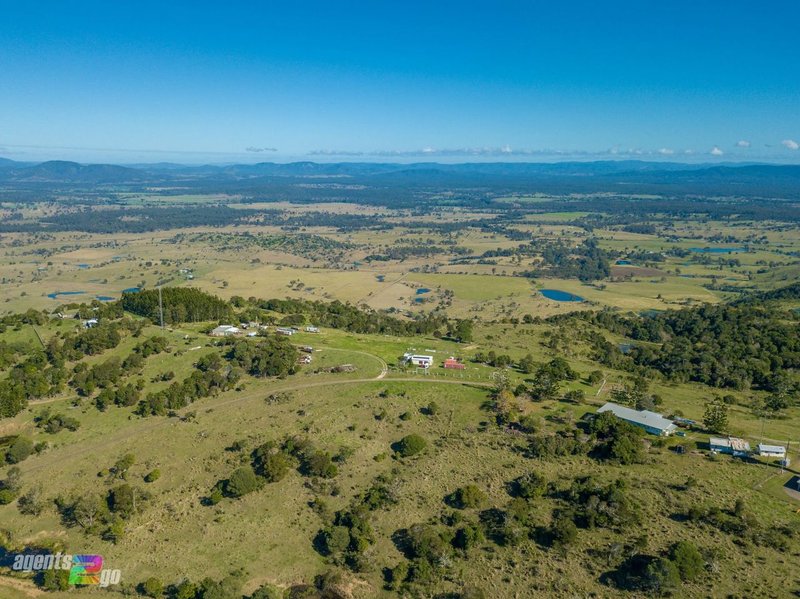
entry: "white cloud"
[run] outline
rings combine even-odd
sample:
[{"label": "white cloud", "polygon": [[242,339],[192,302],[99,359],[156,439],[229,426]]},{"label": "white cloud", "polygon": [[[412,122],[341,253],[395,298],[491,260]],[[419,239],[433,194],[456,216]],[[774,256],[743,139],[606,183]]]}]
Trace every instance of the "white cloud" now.
[{"label": "white cloud", "polygon": [[736,143],[736,147],[743,148],[748,148],[751,146],[751,142],[750,142],[746,140],[741,140]]},{"label": "white cloud", "polygon": [[662,148],[658,150],[658,153],[662,155],[673,155],[675,151],[669,148]]},{"label": "white cloud", "polygon": [[257,147],[251,146],[244,149],[246,150],[244,151],[256,153],[265,152],[277,152],[277,148],[265,147]]},{"label": "white cloud", "polygon": [[796,150],[800,149],[800,143],[799,145],[797,141],[791,139],[787,139],[782,141],[782,145],[791,150]]},{"label": "white cloud", "polygon": [[725,153],[718,147],[716,146],[714,146],[714,148],[708,153],[714,156],[721,156]]}]

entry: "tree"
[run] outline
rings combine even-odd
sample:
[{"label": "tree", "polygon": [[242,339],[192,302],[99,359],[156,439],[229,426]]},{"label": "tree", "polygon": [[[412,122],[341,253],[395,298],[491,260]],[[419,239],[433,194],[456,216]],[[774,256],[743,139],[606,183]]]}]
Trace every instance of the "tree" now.
[{"label": "tree", "polygon": [[549,531],[552,542],[552,546],[560,549],[564,551],[577,540],[578,532],[577,528],[572,519],[566,514],[558,514],[551,524]]},{"label": "tree", "polygon": [[285,453],[278,451],[274,448],[274,444],[269,443],[256,448],[253,452],[253,467],[257,473],[271,483],[277,482],[283,479],[287,473],[290,465],[289,460]]},{"label": "tree", "polygon": [[33,487],[20,497],[18,501],[18,508],[20,513],[28,515],[37,516],[42,512],[45,506],[45,500],[43,496],[43,490],[41,486],[38,485]]},{"label": "tree", "polygon": [[12,464],[20,463],[32,454],[34,449],[34,445],[32,440],[26,437],[18,436],[8,449],[5,456],[6,462]]},{"label": "tree", "polygon": [[145,474],[144,480],[145,482],[150,483],[154,482],[160,478],[161,474],[159,469],[154,469],[146,475]]},{"label": "tree", "polygon": [[645,573],[645,583],[647,587],[659,594],[664,594],[677,587],[680,582],[680,575],[678,569],[674,563],[666,558],[660,558],[648,564]]},{"label": "tree", "polygon": [[49,569],[38,572],[35,578],[36,584],[41,588],[48,591],[66,591],[70,588],[69,579],[69,570],[57,569]]},{"label": "tree", "polygon": [[127,519],[136,512],[136,490],[128,484],[122,484],[110,490],[108,497],[109,508],[121,517]]},{"label": "tree", "polygon": [[706,428],[712,432],[717,433],[722,433],[726,431],[728,427],[728,408],[723,402],[714,401],[706,404],[703,421]]},{"label": "tree", "polygon": [[283,599],[284,593],[276,587],[270,584],[265,584],[258,588],[250,597],[250,599]]},{"label": "tree", "polygon": [[328,453],[321,451],[314,451],[304,460],[303,467],[304,473],[310,476],[315,476],[323,478],[334,478],[338,473],[338,468]]},{"label": "tree", "polygon": [[520,371],[525,374],[530,374],[534,372],[536,365],[532,355],[529,353],[519,361],[518,366]]},{"label": "tree", "polygon": [[258,490],[261,486],[261,482],[258,477],[250,466],[246,465],[235,470],[225,484],[225,491],[229,496],[237,498],[254,491]]},{"label": "tree", "polygon": [[470,484],[459,488],[446,498],[448,504],[459,509],[474,508],[480,507],[486,503],[487,499],[486,494],[476,485]]},{"label": "tree", "polygon": [[402,457],[409,457],[420,453],[427,448],[427,441],[422,437],[416,434],[411,434],[402,438],[397,444],[397,453]]},{"label": "tree", "polygon": [[566,392],[563,397],[564,401],[579,404],[584,402],[585,398],[585,392],[581,389],[574,389]]},{"label": "tree", "polygon": [[587,381],[590,385],[594,385],[598,384],[605,378],[603,372],[599,370],[591,371],[587,377]]},{"label": "tree", "polygon": [[519,477],[512,483],[512,487],[514,495],[527,499],[531,499],[543,495],[547,486],[547,482],[544,477],[535,472],[529,472]]},{"label": "tree", "polygon": [[473,339],[473,328],[472,321],[468,320],[458,320],[455,327],[451,332],[451,336],[462,343],[470,343]]},{"label": "tree", "polygon": [[122,479],[126,479],[128,471],[135,463],[135,455],[129,453],[119,458],[111,468],[111,473],[113,478]]},{"label": "tree", "polygon": [[681,541],[672,546],[670,553],[670,558],[677,568],[682,581],[690,581],[696,579],[705,569],[705,562],[702,556],[696,547],[691,543],[687,541]]},{"label": "tree", "polygon": [[162,596],[164,591],[164,585],[162,581],[155,577],[150,577],[140,585],[140,591],[145,595],[156,599]]}]

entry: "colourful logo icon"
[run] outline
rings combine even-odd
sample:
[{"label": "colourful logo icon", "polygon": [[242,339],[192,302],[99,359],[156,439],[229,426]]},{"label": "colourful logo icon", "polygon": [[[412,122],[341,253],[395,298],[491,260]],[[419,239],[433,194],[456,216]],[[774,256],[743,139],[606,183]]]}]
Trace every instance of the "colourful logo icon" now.
[{"label": "colourful logo icon", "polygon": [[100,577],[103,564],[103,558],[99,555],[74,555],[69,577],[69,584],[80,585],[94,585],[100,583]]}]

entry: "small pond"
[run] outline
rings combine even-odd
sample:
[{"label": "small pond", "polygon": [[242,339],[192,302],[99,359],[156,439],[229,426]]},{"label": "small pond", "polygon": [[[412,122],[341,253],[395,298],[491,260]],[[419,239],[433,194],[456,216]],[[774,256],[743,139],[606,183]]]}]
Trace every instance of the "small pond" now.
[{"label": "small pond", "polygon": [[705,247],[701,248],[697,247],[689,248],[691,252],[699,253],[721,253],[726,254],[745,251],[745,249],[741,247],[724,248],[720,247]]},{"label": "small pond", "polygon": [[85,291],[64,291],[62,292],[54,292],[47,294],[47,297],[51,299],[58,299],[59,296],[63,296],[80,295],[85,293]]},{"label": "small pond", "polygon": [[565,291],[549,289],[542,289],[540,291],[542,295],[548,299],[561,302],[580,302],[584,301],[584,298]]}]

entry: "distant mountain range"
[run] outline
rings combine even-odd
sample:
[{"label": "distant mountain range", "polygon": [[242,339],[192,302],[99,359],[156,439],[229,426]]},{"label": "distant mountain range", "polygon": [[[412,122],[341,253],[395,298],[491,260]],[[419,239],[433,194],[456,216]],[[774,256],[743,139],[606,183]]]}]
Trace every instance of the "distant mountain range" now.
[{"label": "distant mountain range", "polygon": [[800,199],[800,165],[740,164],[689,164],[662,162],[618,161],[539,163],[470,163],[456,164],[422,163],[407,164],[351,162],[329,163],[304,162],[190,166],[171,163],[140,164],[136,165],[82,164],[66,161],[50,161],[37,164],[21,163],[0,157],[0,188],[20,190],[31,188],[85,189],[112,186],[120,188],[143,189],[152,186],[181,187],[201,191],[248,193],[266,192],[276,187],[305,185],[332,186],[337,183],[385,188],[423,188],[486,189],[551,193],[587,193],[594,192],[722,195],[770,197]]}]

